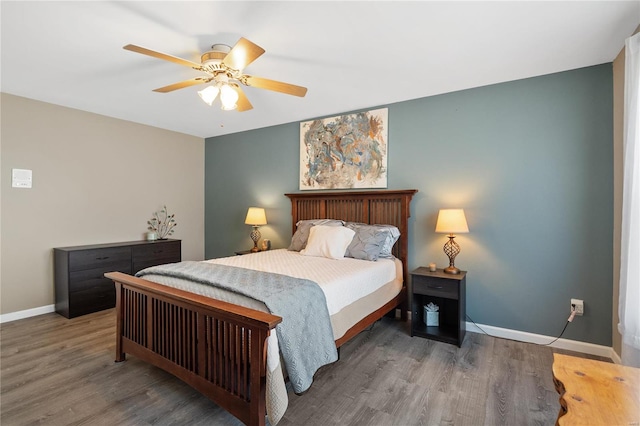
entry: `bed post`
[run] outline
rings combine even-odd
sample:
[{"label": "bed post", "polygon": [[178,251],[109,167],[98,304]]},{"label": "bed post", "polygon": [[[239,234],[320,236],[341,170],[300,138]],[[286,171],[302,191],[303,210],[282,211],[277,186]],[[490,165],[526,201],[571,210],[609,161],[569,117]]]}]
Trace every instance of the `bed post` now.
[{"label": "bed post", "polygon": [[[262,347],[264,351],[252,351],[251,368],[252,371],[251,376],[251,401],[249,419],[249,425],[265,426],[266,408],[266,367],[267,347],[266,340],[270,334],[264,330],[261,330],[252,334],[252,340],[251,344],[255,347]],[[258,389],[258,392],[253,391]]]},{"label": "bed post", "polygon": [[116,301],[116,355],[115,362],[121,362],[126,360],[126,356],[123,350],[123,318],[122,295],[123,287],[121,283],[115,281]]}]

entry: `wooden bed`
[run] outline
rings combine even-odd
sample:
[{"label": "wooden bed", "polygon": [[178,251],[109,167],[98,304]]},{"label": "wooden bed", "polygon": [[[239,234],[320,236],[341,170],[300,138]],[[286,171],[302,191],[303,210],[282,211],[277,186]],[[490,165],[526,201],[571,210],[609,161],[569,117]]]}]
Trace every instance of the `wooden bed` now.
[{"label": "wooden bed", "polygon": [[[116,283],[116,362],[125,361],[127,352],[176,376],[215,402],[247,425],[264,425],[266,411],[266,339],[281,320],[278,316],[213,299],[159,284],[118,272],[104,274]],[[392,253],[403,263],[404,284],[402,290],[395,298],[357,323],[335,342],[340,346],[379,319],[399,307],[402,319],[407,320],[407,279],[408,219],[410,215],[410,202],[416,190],[369,191],[316,192],[284,194],[291,199],[293,233],[299,220],[325,218],[373,224],[388,224],[397,226],[401,233]]]}]

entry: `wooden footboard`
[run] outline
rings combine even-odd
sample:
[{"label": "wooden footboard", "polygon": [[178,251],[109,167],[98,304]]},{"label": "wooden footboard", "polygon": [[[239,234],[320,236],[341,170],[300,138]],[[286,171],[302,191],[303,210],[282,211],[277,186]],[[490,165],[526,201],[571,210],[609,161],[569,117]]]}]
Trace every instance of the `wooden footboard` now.
[{"label": "wooden footboard", "polygon": [[266,340],[270,333],[282,319],[277,316],[172,288],[117,272],[104,274],[115,282],[117,324],[116,361],[124,361],[127,352],[174,375],[208,397],[247,425],[265,425],[266,359]]}]

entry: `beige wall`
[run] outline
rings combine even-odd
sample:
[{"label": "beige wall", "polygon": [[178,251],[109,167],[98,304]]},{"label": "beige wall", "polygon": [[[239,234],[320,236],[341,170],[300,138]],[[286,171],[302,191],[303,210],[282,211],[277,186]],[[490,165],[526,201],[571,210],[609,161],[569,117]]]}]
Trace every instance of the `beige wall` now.
[{"label": "beige wall", "polygon": [[[184,260],[202,260],[204,255],[204,139],[2,93],[1,98],[1,178],[0,313],[5,314],[54,304],[53,263],[52,247],[139,240],[143,238],[147,221],[164,203],[175,216],[178,224],[173,238],[182,239],[182,255]],[[11,188],[11,168],[33,169],[33,189]]]}]

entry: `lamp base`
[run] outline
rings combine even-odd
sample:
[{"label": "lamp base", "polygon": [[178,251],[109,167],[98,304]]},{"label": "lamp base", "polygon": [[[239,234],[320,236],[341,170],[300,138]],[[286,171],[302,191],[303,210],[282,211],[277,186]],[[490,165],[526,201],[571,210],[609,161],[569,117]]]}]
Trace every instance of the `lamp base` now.
[{"label": "lamp base", "polygon": [[449,274],[459,274],[460,272],[460,270],[454,266],[451,266],[444,268],[443,272]]},{"label": "lamp base", "polygon": [[451,274],[459,274],[460,270],[454,266],[454,260],[457,255],[460,251],[460,247],[454,240],[455,236],[452,234],[448,236],[449,240],[445,244],[443,248],[445,253],[449,258],[450,263],[448,267],[444,268],[444,273]]},{"label": "lamp base", "polygon": [[261,236],[257,226],[254,225],[251,233],[250,236],[254,243],[254,246],[251,250],[251,252],[256,253],[254,252],[259,252],[260,250],[258,247],[258,241],[260,240]]}]

